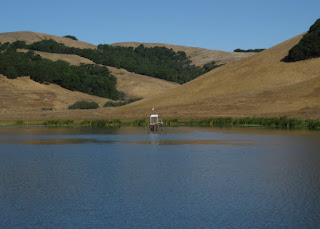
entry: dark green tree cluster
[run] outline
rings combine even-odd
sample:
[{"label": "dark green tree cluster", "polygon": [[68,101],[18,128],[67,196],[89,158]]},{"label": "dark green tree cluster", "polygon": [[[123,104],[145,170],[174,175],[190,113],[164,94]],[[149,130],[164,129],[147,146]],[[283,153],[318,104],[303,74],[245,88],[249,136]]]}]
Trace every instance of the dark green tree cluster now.
[{"label": "dark green tree cluster", "polygon": [[223,65],[223,64],[218,65],[214,62],[216,61],[211,61],[213,62],[210,62],[204,65],[203,68],[205,72],[208,72],[214,69]]},{"label": "dark green tree cluster", "polygon": [[293,62],[303,60],[320,57],[320,19],[318,19],[310,28],[309,30],[303,37],[298,44],[293,47],[289,52],[288,56],[287,56],[281,61],[288,62]]},{"label": "dark green tree cluster", "polygon": [[35,42],[29,45],[26,45],[25,48],[31,49],[33,50],[46,52],[53,53],[61,53],[70,54],[74,54],[77,49],[77,48],[68,47],[61,43],[59,43],[53,40],[54,39],[50,39],[48,40],[42,40],[38,42]]},{"label": "dark green tree cluster", "polygon": [[63,36],[70,39],[78,41],[76,40],[78,40],[75,36],[69,35],[65,35],[67,36]]},{"label": "dark green tree cluster", "polygon": [[245,50],[241,49],[237,48],[239,49],[235,49],[234,52],[261,52],[265,50],[266,49],[249,49]]},{"label": "dark green tree cluster", "polygon": [[[95,65],[83,64],[79,66],[72,66],[68,63],[60,60],[55,62],[47,59],[44,59],[37,55],[32,51],[25,53],[17,52],[12,47],[15,45],[10,44],[5,51],[0,52],[0,73],[12,79],[22,76],[30,76],[31,79],[37,82],[44,83],[54,83],[59,85],[64,88],[74,91],[78,91],[93,95],[95,95],[112,99],[118,99],[119,92],[116,89],[116,78],[110,74],[110,73],[106,68]],[[1,49],[4,46],[0,44]]]},{"label": "dark green tree cluster", "polygon": [[0,45],[0,51],[6,51],[4,50],[12,51],[17,51],[15,50],[19,48],[19,49],[26,48],[27,46],[27,44],[23,41],[17,40],[19,41],[16,41],[12,43],[7,42],[3,44],[1,42]]},{"label": "dark green tree cluster", "polygon": [[83,101],[79,101],[73,104],[68,107],[70,109],[95,109],[99,108],[99,107],[98,103],[97,103],[93,101],[89,101],[81,100]]},{"label": "dark green tree cluster", "polygon": [[117,107],[126,105],[133,102],[138,101],[142,99],[142,97],[138,98],[133,98],[127,99],[123,101],[113,102],[114,101],[109,101],[104,104],[104,107]]},{"label": "dark green tree cluster", "polygon": [[162,79],[179,83],[185,83],[205,73],[204,69],[193,65],[191,65],[191,60],[187,57],[185,52],[175,52],[171,49],[163,47],[157,47],[147,48],[141,45],[136,48],[104,45],[99,45],[98,49],[103,52],[102,59],[93,60],[94,62],[102,60],[101,64],[110,65],[115,67],[127,69],[128,71]]},{"label": "dark green tree cluster", "polygon": [[54,53],[75,54],[87,58],[93,61],[97,64],[101,64],[118,68],[123,68],[129,71],[174,82],[183,83],[187,82],[217,67],[217,65],[212,64],[203,68],[191,65],[191,60],[187,57],[186,53],[181,51],[175,52],[171,49],[163,47],[157,47],[147,48],[142,45],[136,48],[130,47],[113,46],[105,45],[99,45],[97,50],[91,49],[82,49],[70,47],[66,47],[64,44],[51,40],[41,40],[25,47],[34,50]]}]

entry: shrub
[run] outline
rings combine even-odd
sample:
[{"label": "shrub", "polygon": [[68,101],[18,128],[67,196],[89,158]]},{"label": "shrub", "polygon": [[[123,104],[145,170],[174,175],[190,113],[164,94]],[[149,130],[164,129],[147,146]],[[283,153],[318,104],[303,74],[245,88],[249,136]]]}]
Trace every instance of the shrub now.
[{"label": "shrub", "polygon": [[111,121],[107,120],[85,120],[80,123],[81,126],[96,127],[117,127],[121,126],[121,121],[119,120],[109,120]]},{"label": "shrub", "polygon": [[206,72],[208,72],[214,69],[223,65],[224,64],[218,65],[217,65],[215,61],[211,61],[213,62],[210,62],[204,65],[203,68],[205,71]]},{"label": "shrub", "polygon": [[24,125],[24,121],[20,120],[16,122],[16,125]]},{"label": "shrub", "polygon": [[125,100],[127,97],[125,93],[121,91],[118,91],[117,94],[118,100]]},{"label": "shrub", "polygon": [[261,52],[265,50],[266,49],[249,49],[245,50],[237,48],[237,49],[234,50],[234,52]]},{"label": "shrub", "polygon": [[131,126],[145,126],[149,123],[144,119],[140,119],[142,120],[135,120],[130,123]]},{"label": "shrub", "polygon": [[121,106],[137,101],[142,99],[141,97],[139,98],[131,98],[127,100],[123,101],[113,102],[114,101],[109,101],[104,104],[104,107],[117,107]]},{"label": "shrub", "polygon": [[163,120],[166,127],[167,126],[178,126],[179,124],[179,123],[178,119],[172,119],[168,120]]},{"label": "shrub", "polygon": [[127,104],[123,101],[116,102],[110,101],[109,101],[105,103],[104,106],[105,107],[117,107],[122,106]]},{"label": "shrub", "polygon": [[69,106],[69,109],[95,109],[99,108],[99,106],[96,102],[90,101],[86,101],[82,100],[84,101],[79,101],[75,103],[74,104]]},{"label": "shrub", "polygon": [[49,120],[45,122],[44,121],[43,125],[50,126],[73,126],[74,124],[73,120]]},{"label": "shrub", "polygon": [[77,40],[75,41],[79,40],[74,36],[70,35],[68,35],[64,36],[64,37],[72,39],[73,40]]}]

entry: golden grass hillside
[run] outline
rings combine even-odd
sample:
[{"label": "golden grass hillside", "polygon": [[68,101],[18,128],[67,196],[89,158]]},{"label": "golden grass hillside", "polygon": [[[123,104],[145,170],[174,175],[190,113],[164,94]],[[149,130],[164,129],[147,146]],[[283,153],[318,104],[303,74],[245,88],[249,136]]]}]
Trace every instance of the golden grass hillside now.
[{"label": "golden grass hillside", "polygon": [[113,46],[136,47],[137,47],[142,44],[146,47],[156,47],[154,46],[165,47],[171,49],[176,52],[180,51],[184,51],[190,58],[190,59],[194,65],[198,66],[202,66],[207,63],[214,61],[218,64],[224,64],[228,63],[248,57],[253,55],[256,53],[248,53],[232,52],[228,52],[215,50],[211,50],[202,48],[174,45],[158,43],[149,43],[129,42],[123,42],[119,43],[116,43],[112,44]]},{"label": "golden grass hillside", "polygon": [[[118,84],[117,85],[117,89],[124,92],[131,98],[136,98],[140,97],[145,98],[161,94],[179,86],[179,84],[163,80],[129,72],[123,69],[119,69],[111,67],[108,67],[112,74],[117,77]],[[219,51],[172,45],[166,45],[167,48],[171,48],[175,51],[186,51],[196,65],[202,65],[211,61],[214,60],[218,63],[226,63],[252,55],[251,53],[236,53]],[[0,33],[0,43],[13,42],[17,40],[22,40],[29,44],[46,39],[51,39],[64,44],[67,46],[81,48],[97,48],[96,46],[85,42],[77,41],[67,38],[41,33],[25,31],[27,32],[18,32]],[[68,62],[73,65],[79,65],[80,63],[93,64],[91,60],[76,55],[66,54],[60,54],[41,52],[37,51],[35,52],[45,58],[50,59],[54,61],[63,60]],[[141,43],[121,43],[126,46],[137,46]],[[144,44],[148,47],[152,47],[156,45],[164,45],[162,44]],[[19,50],[23,52],[27,50]]]},{"label": "golden grass hillside", "polygon": [[128,117],[132,116],[143,117],[154,107],[156,107],[157,112],[164,117],[171,118],[202,118],[223,116],[242,117],[248,116],[269,117],[277,117],[282,116],[300,118],[320,119],[320,58],[318,58],[292,63],[285,63],[280,60],[285,57],[290,49],[302,39],[302,34],[289,40],[260,53],[238,61],[230,63],[222,67],[216,69],[178,88],[154,98],[128,105],[115,111]]},{"label": "golden grass hillside", "polygon": [[[185,51],[192,61],[192,63],[198,66],[202,66],[207,63],[214,61],[218,64],[224,64],[250,56],[255,54],[253,53],[246,53],[226,52],[222,51],[191,47],[182,46],[166,44],[156,43],[149,43],[127,42],[120,43],[116,43],[111,45],[138,47],[141,43],[146,47],[162,46],[173,49],[175,51]],[[83,49],[87,48],[96,50],[97,46],[86,42],[80,41],[76,41],[69,38],[52,35],[42,33],[27,31],[19,31],[21,32],[16,32],[0,33],[0,43],[13,42],[19,40],[25,41],[28,45],[29,44],[36,42],[47,39],[52,39],[69,47],[81,48]]]},{"label": "golden grass hillside", "polygon": [[[136,119],[147,118],[152,108],[156,107],[156,111],[163,118],[194,119],[216,117],[285,117],[307,119],[320,119],[320,58],[292,63],[281,62],[288,52],[303,37],[300,35],[267,50],[235,62],[229,63],[206,74],[190,82],[158,95],[118,108],[102,108],[95,110],[63,110],[67,99],[80,98],[74,94],[73,98],[70,93],[79,93],[68,91],[64,89],[48,89],[52,87],[59,87],[54,85],[42,85],[25,78],[9,80],[2,76],[0,85],[2,106],[0,116],[0,121],[17,120],[24,120],[27,112],[28,120],[71,119],[75,120],[92,119]],[[51,106],[62,107],[57,111],[38,111],[39,108]],[[19,104],[27,103],[33,109],[25,110],[20,110],[15,106]],[[51,105],[47,103],[50,93],[52,98]],[[121,69],[110,69],[117,72],[121,75]]]},{"label": "golden grass hillside", "polygon": [[50,39],[52,39],[69,47],[81,48],[83,49],[87,48],[91,49],[95,49],[97,48],[95,45],[88,43],[80,41],[73,40],[69,38],[46,34],[42,33],[26,31],[22,31],[20,32],[16,32],[0,33],[0,41],[1,43],[10,42],[10,43],[18,40],[24,41],[28,44],[29,44],[43,40]]},{"label": "golden grass hillside", "polygon": [[47,85],[36,82],[32,80],[28,77],[21,77],[14,79],[10,79],[0,74],[0,96],[1,100],[0,105],[0,113],[13,113],[21,111],[40,111],[44,108],[51,108],[54,110],[64,110],[68,109],[68,106],[78,101],[84,100],[93,101],[97,102],[100,106],[103,106],[105,102],[109,101],[109,99],[94,96],[79,92],[71,91],[54,84]]},{"label": "golden grass hillside", "polygon": [[[54,84],[41,84],[32,80],[28,77],[20,77],[16,79],[10,79],[0,74],[0,121],[35,120],[60,119],[81,119],[104,118],[106,111],[110,112],[114,108],[103,108],[96,110],[68,110],[68,106],[73,104],[78,101],[84,100],[97,102],[102,107],[109,99],[99,97],[90,95],[84,93],[71,91]],[[179,84],[159,79],[128,72],[123,69],[118,69],[111,67],[107,67],[117,79],[117,89],[126,93],[131,98],[145,98],[154,96],[180,86]],[[34,51],[43,57],[54,61],[63,60],[73,65],[78,65],[82,63],[87,64],[94,64],[91,60],[72,54],[59,54]],[[45,111],[42,109],[54,109],[51,111]],[[28,50],[20,50],[22,52],[27,52]]]},{"label": "golden grass hillside", "polygon": [[107,66],[111,72],[117,79],[117,86],[116,84],[117,89],[124,92],[128,97],[133,98],[147,98],[151,97],[168,92],[169,91],[180,86],[180,84],[152,77],[142,75],[130,72],[124,69],[119,69],[112,67]]}]

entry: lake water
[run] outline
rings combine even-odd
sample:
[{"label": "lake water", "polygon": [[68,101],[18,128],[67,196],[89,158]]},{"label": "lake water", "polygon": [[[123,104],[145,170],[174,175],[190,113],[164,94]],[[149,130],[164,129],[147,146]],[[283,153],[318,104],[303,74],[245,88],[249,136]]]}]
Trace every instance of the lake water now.
[{"label": "lake water", "polygon": [[256,128],[165,128],[162,133],[150,134],[143,128],[134,128],[124,127],[111,129],[31,127],[27,128],[0,128],[0,228],[320,228],[320,132],[260,129]]}]

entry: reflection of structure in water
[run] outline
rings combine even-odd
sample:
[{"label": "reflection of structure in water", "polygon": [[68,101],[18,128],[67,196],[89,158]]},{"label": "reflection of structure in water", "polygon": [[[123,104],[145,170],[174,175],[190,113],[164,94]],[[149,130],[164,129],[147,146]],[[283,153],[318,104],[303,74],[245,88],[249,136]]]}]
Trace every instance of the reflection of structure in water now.
[{"label": "reflection of structure in water", "polygon": [[160,135],[158,131],[157,132],[153,132],[148,135],[146,135],[150,138],[148,139],[150,144],[153,145],[159,145],[160,143]]},{"label": "reflection of structure in water", "polygon": [[150,117],[149,126],[149,130],[152,131],[157,131],[161,129],[162,129],[162,127],[163,123],[161,119],[159,119],[158,114],[151,114]]}]

